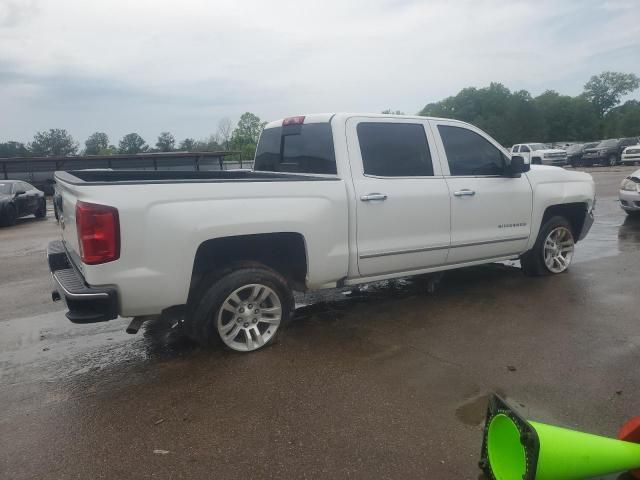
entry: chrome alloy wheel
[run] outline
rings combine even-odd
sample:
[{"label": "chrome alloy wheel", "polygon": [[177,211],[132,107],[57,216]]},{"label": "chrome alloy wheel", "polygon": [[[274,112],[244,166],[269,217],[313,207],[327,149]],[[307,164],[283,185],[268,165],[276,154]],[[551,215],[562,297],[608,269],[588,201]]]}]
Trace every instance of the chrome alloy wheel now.
[{"label": "chrome alloy wheel", "polygon": [[270,287],[260,284],[248,284],[237,289],[230,294],[223,303],[218,313],[216,325],[221,339],[231,349],[244,352],[256,350],[263,346],[274,336],[280,325],[282,317],[282,306],[279,297]]},{"label": "chrome alloy wheel", "polygon": [[547,236],[544,243],[544,259],[546,266],[551,273],[563,273],[569,266],[573,256],[575,244],[572,233],[565,226],[559,226],[552,230]]}]

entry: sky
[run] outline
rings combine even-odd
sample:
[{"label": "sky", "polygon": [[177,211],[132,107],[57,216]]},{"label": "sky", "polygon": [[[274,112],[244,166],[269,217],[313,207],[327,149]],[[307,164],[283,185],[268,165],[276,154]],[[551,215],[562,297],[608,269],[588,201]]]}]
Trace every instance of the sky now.
[{"label": "sky", "polygon": [[[431,102],[453,95],[466,86],[483,87],[496,80],[513,90],[527,89],[535,96],[548,89],[577,96],[590,76],[608,70],[640,74],[640,0],[535,0],[447,0],[297,0],[0,0],[0,141],[14,140],[28,142],[39,129],[66,128],[81,144],[93,131],[105,131],[115,145],[124,134],[137,131],[152,145],[161,131],[171,131],[178,140],[188,137],[203,138],[215,132],[219,121],[226,116],[235,122],[247,110],[267,121],[303,113],[347,111],[376,112],[389,108],[414,114]],[[640,98],[639,90],[631,97]]]}]

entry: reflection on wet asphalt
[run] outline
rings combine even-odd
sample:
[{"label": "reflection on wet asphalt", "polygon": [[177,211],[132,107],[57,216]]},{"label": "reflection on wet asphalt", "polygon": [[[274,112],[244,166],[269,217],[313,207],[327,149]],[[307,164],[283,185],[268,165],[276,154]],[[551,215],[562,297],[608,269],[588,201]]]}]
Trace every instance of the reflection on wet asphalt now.
[{"label": "reflection on wet asphalt", "polygon": [[[362,478],[477,478],[476,463],[488,394],[495,390],[510,400],[527,417],[612,436],[623,419],[637,413],[640,379],[635,366],[640,360],[640,334],[637,327],[638,293],[628,286],[640,284],[640,219],[628,218],[617,205],[614,180],[598,201],[595,224],[586,240],[578,244],[572,272],[552,278],[530,279],[523,276],[516,261],[446,272],[433,295],[428,293],[428,277],[408,278],[297,296],[295,320],[279,344],[250,356],[201,349],[183,336],[179,327],[158,321],[146,323],[137,336],[125,334],[126,319],[91,325],[72,325],[59,307],[44,303],[31,314],[8,316],[0,325],[0,440],[11,434],[14,441],[0,452],[0,478],[213,478],[258,478],[349,477]],[[40,254],[34,239],[21,245],[29,259]],[[30,279],[19,286],[21,292],[48,291]],[[29,267],[16,266],[10,281],[29,277]],[[38,222],[44,237],[55,235],[55,229]],[[31,302],[6,294],[12,305]],[[7,255],[9,247],[0,241],[0,255]],[[258,462],[247,461],[247,448]],[[33,449],[41,454],[35,458],[26,453]]]}]

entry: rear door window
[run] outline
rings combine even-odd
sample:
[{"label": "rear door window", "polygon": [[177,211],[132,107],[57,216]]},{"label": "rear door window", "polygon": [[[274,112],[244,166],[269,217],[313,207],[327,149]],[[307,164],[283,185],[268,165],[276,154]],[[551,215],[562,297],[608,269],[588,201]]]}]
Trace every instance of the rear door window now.
[{"label": "rear door window", "polygon": [[270,128],[263,131],[256,152],[254,170],[259,171],[317,174],[337,174],[331,127],[329,123],[312,123],[307,124]]},{"label": "rear door window", "polygon": [[423,125],[419,124],[378,122],[362,122],[357,125],[357,132],[362,158],[365,175],[392,177],[432,176],[434,175],[432,162]]}]

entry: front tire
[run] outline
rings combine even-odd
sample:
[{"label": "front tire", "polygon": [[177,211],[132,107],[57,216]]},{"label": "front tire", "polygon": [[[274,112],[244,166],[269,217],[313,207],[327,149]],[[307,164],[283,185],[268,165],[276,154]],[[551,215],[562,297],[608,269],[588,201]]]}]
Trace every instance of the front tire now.
[{"label": "front tire", "polygon": [[229,349],[240,352],[252,352],[274,343],[282,330],[292,318],[295,303],[292,292],[287,283],[286,279],[276,272],[264,266],[255,265],[239,268],[222,275],[203,288],[202,294],[195,298],[192,313],[186,320],[187,332],[192,339],[204,346],[221,345]]},{"label": "front tire", "polygon": [[43,199],[38,207],[38,208],[34,214],[36,218],[41,219],[42,219],[46,217],[46,200]]},{"label": "front tire", "polygon": [[610,155],[612,156],[608,157],[607,165],[611,167],[616,166],[617,164],[617,157],[614,155]]},{"label": "front tire", "polygon": [[5,226],[12,226],[16,224],[17,218],[17,213],[15,208],[13,205],[9,205],[5,208],[4,212],[0,218],[0,225]]},{"label": "front tire", "polygon": [[521,256],[521,264],[524,274],[530,276],[539,276],[563,273],[568,269],[572,260],[575,247],[575,242],[570,224],[564,217],[558,216],[554,216],[547,221],[541,228],[533,248]]}]

